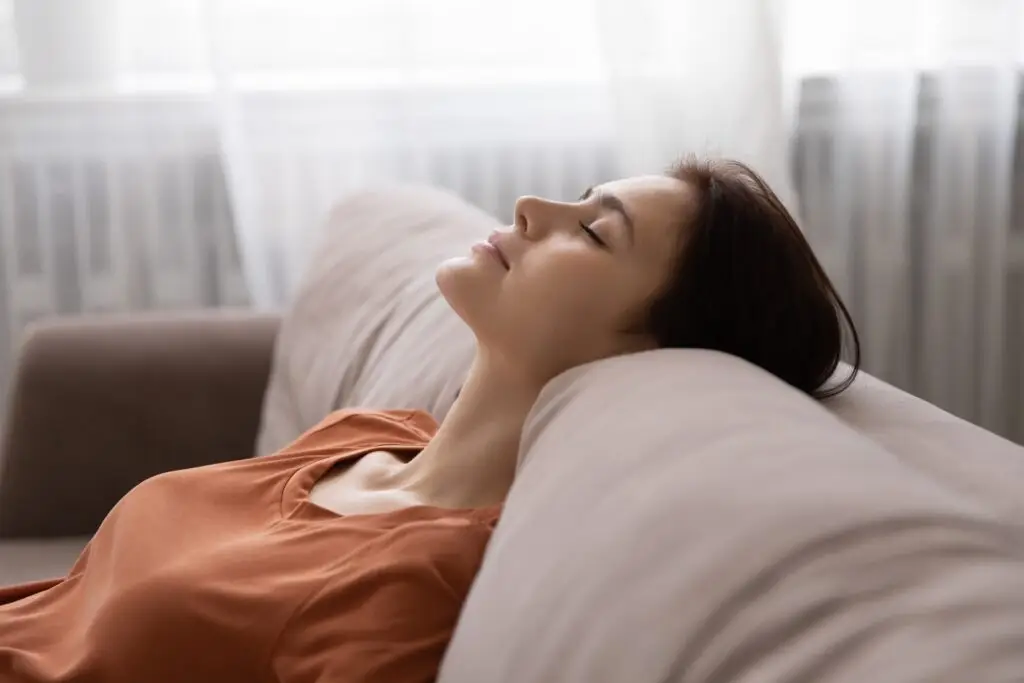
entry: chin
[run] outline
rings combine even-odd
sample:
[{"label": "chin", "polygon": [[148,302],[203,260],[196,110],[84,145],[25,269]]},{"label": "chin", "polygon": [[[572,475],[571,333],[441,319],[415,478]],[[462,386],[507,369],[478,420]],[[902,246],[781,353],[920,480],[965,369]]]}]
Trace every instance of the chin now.
[{"label": "chin", "polygon": [[487,320],[493,314],[497,300],[498,287],[492,272],[484,268],[471,257],[458,257],[443,262],[435,271],[435,281],[442,296],[457,315],[476,333],[487,327]]}]

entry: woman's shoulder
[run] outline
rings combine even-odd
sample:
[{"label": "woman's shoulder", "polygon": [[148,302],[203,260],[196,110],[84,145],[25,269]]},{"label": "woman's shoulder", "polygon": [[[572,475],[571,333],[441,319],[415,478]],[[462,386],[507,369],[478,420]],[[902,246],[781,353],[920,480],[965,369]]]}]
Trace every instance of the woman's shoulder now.
[{"label": "woman's shoulder", "polygon": [[438,425],[435,419],[425,411],[404,409],[376,410],[347,408],[332,412],[277,454],[313,453],[330,454],[349,449],[362,448],[377,448],[425,445],[437,431]]}]

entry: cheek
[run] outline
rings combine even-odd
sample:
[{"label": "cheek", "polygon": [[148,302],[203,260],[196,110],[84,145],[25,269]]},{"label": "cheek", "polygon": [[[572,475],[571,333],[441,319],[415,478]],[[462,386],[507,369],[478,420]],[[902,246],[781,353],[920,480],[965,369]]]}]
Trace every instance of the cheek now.
[{"label": "cheek", "polygon": [[591,335],[608,325],[618,305],[617,298],[621,288],[616,287],[617,273],[598,255],[584,254],[572,258],[568,257],[523,264],[519,272],[513,273],[504,292],[510,314],[520,323],[545,336],[564,338],[579,335]]}]

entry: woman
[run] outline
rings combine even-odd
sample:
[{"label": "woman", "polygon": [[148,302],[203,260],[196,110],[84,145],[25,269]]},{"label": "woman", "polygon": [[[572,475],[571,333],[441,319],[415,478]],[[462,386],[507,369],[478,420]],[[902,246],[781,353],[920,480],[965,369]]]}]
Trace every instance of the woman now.
[{"label": "woman", "polygon": [[524,197],[515,207],[515,225],[440,266],[436,281],[445,298],[476,335],[478,351],[457,402],[439,427],[424,413],[409,411],[337,411],[275,456],[168,473],[144,482],[118,502],[66,579],[0,589],[0,682],[251,682],[432,681],[512,480],[523,422],[545,382],[569,368],[606,357],[660,347],[708,347],[743,357],[814,397],[835,394],[850,384],[853,376],[829,386],[842,352],[844,326],[851,334],[854,373],[859,361],[857,339],[848,314],[789,214],[764,182],[745,166],[731,162],[687,162],[665,175],[620,180],[593,188],[571,204]]}]

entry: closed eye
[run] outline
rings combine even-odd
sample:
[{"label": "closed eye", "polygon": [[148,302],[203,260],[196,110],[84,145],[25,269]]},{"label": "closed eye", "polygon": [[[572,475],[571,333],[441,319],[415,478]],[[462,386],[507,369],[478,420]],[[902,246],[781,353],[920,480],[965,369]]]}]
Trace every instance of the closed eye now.
[{"label": "closed eye", "polygon": [[590,239],[602,248],[607,249],[608,247],[607,243],[590,227],[585,224],[581,221],[579,224],[580,228],[585,232]]}]

